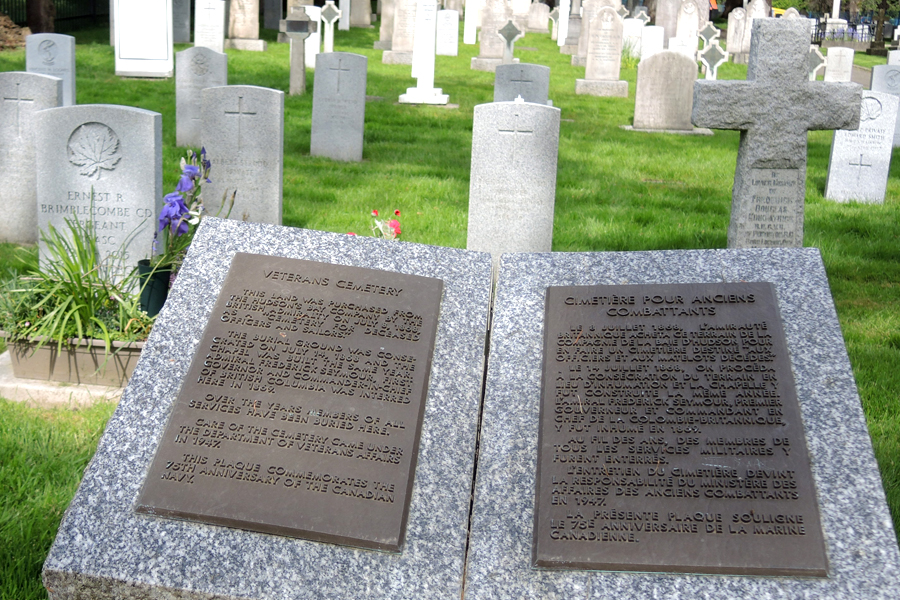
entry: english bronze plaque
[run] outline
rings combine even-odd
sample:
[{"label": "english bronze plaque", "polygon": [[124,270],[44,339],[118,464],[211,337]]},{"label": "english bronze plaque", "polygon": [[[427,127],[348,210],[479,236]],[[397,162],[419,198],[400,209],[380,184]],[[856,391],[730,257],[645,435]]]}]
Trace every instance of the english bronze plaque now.
[{"label": "english bronze plaque", "polygon": [[544,354],[532,563],[538,568],[758,575],[827,576],[827,559],[800,411],[774,288],[769,283],[729,283],[723,284],[550,287],[546,296]]},{"label": "english bronze plaque", "polygon": [[198,521],[325,542],[398,552],[404,539],[443,288],[442,280],[391,272],[269,256],[236,254],[176,401],[136,505],[137,512]]}]

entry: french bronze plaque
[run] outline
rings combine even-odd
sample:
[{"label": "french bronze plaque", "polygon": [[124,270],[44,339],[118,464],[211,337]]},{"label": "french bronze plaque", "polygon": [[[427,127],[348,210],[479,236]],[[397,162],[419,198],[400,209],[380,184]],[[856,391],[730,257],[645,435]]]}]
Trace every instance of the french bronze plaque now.
[{"label": "french bronze plaque", "polygon": [[443,287],[442,280],[391,272],[269,256],[236,254],[179,394],[137,502],[138,512],[365,548],[399,552],[404,540]]},{"label": "french bronze plaque", "polygon": [[770,283],[727,283],[723,284],[554,287],[547,289],[542,391],[532,559],[536,568],[756,575],[827,576],[827,560],[803,426],[783,330],[773,287]]}]

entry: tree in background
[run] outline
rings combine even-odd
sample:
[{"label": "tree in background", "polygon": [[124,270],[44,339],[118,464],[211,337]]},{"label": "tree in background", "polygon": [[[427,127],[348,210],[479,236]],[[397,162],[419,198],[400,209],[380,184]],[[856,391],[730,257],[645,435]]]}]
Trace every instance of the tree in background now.
[{"label": "tree in background", "polygon": [[52,33],[56,30],[54,26],[56,11],[53,0],[26,0],[26,15],[27,25],[32,33]]}]

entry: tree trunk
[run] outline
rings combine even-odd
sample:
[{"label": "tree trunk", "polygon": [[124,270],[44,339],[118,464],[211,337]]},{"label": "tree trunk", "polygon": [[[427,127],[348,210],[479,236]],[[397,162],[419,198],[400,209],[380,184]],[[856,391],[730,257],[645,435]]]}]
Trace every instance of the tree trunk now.
[{"label": "tree trunk", "polygon": [[32,33],[53,33],[55,30],[54,24],[56,11],[53,0],[26,0],[26,16],[27,24]]},{"label": "tree trunk", "polygon": [[874,48],[883,49],[884,47],[884,32],[883,27],[885,20],[886,12],[888,5],[887,0],[884,0],[878,4],[878,12],[874,37],[870,45],[871,48],[876,49]]}]

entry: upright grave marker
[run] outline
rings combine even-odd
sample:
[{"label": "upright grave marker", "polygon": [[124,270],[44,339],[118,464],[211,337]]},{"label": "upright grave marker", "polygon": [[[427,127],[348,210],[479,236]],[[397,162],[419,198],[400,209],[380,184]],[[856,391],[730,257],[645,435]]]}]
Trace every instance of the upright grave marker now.
[{"label": "upright grave marker", "polygon": [[736,63],[746,63],[746,57],[740,56],[747,50],[744,50],[744,36],[748,33],[745,24],[747,17],[745,9],[740,7],[736,7],[730,12],[728,18],[728,23],[726,35],[726,51],[733,57]]},{"label": "upright grave marker", "polygon": [[36,73],[4,72],[0,74],[0,177],[4,182],[0,189],[0,203],[4,208],[4,217],[0,222],[0,242],[23,244],[33,244],[38,242],[36,175],[35,165],[36,151],[34,132],[34,118],[37,111],[62,106],[62,79]]},{"label": "upright grave marker", "polygon": [[310,155],[324,156],[338,161],[362,161],[363,151],[365,113],[365,99],[367,72],[367,58],[357,54],[340,52],[320,54],[317,58],[313,95]]},{"label": "upright grave marker", "polygon": [[643,61],[652,56],[664,50],[665,32],[663,28],[658,26],[644,26],[641,38],[641,50],[640,59]]},{"label": "upright grave marker", "polygon": [[334,51],[334,25],[340,16],[340,12],[335,6],[333,0],[327,0],[324,7],[322,8],[321,17],[324,28],[323,43],[323,53],[330,53]]},{"label": "upright grave marker", "polygon": [[825,68],[827,62],[820,49],[816,46],[810,46],[808,61],[809,71],[809,81],[816,81],[818,71]]},{"label": "upright grave marker", "polygon": [[560,10],[559,6],[555,6],[548,14],[548,19],[552,22],[551,29],[551,40],[556,41],[558,40],[559,20]]},{"label": "upright grave marker", "polygon": [[372,21],[371,4],[369,0],[350,0],[350,26],[360,28],[372,28]]},{"label": "upright grave marker", "polygon": [[664,43],[666,48],[668,48],[668,39],[676,36],[678,17],[681,7],[682,0],[658,0],[656,8],[656,16],[654,24],[664,29]]},{"label": "upright grave marker", "polygon": [[563,38],[564,42],[559,49],[562,54],[573,55],[577,54],[578,41],[582,28],[583,22],[581,16],[571,11],[567,24],[566,36]]},{"label": "upright grave marker", "polygon": [[499,65],[495,71],[494,93],[493,102],[511,102],[520,97],[526,102],[553,106],[548,97],[549,91],[550,71],[549,67],[542,65],[522,63]]},{"label": "upright grave marker", "polygon": [[290,82],[289,91],[290,95],[300,95],[306,92],[306,74],[307,62],[305,57],[308,39],[317,28],[317,23],[311,20],[306,12],[307,6],[292,7],[287,19],[280,22],[280,30],[288,37],[290,45]]},{"label": "upright grave marker", "polygon": [[498,32],[504,43],[504,48],[502,64],[512,64],[514,61],[514,45],[516,41],[524,37],[524,32],[519,29],[512,20],[509,20]]},{"label": "upright grave marker", "polygon": [[[65,595],[103,600],[172,595],[191,600],[220,596],[252,600],[389,597],[435,599],[461,596],[491,285],[490,256],[460,250],[210,218],[201,227],[118,410],[68,512],[43,574],[53,600]],[[133,508],[145,483],[190,496],[198,486],[226,491],[219,497],[198,498],[201,510],[251,500],[251,520],[279,513],[300,524],[342,508],[343,517],[329,543],[138,513]],[[407,515],[402,544],[393,553],[349,548],[366,532],[382,526],[380,515]],[[147,478],[155,456],[180,448],[185,477]],[[165,430],[179,425],[183,414],[224,425],[201,428],[183,445]],[[309,375],[310,365],[329,363],[334,375]],[[248,553],[265,558],[265,569],[246,568]],[[427,324],[437,323],[432,350],[424,336]],[[407,386],[409,382],[419,406],[402,402]],[[267,382],[273,360],[282,376]],[[241,303],[241,319],[223,303]],[[296,533],[312,538],[319,523]],[[104,519],[90,517],[102,505]],[[204,361],[216,361],[213,375]],[[198,394],[192,407],[188,389]],[[272,311],[268,303],[287,305]]]},{"label": "upright grave marker", "polygon": [[517,101],[476,105],[474,115],[467,240],[467,249],[491,252],[496,270],[501,253],[525,251],[550,252],[552,243],[559,136],[560,109]]},{"label": "upright grave marker", "polygon": [[[137,266],[137,261],[150,256],[157,225],[158,211],[162,202],[162,118],[160,114],[136,108],[107,105],[81,105],[43,110],[34,115],[35,146],[41,150],[36,155],[38,227],[46,232],[51,224],[59,231],[66,231],[65,218],[72,218],[91,223],[97,235],[97,247],[105,263],[114,275],[121,276]],[[41,262],[45,261],[45,248],[40,247]]]},{"label": "upright grave marker", "polygon": [[510,19],[512,12],[506,0],[485,0],[481,31],[479,35],[479,55],[471,59],[471,69],[493,72],[498,64],[503,64],[504,50],[505,46],[504,40],[498,33]]},{"label": "upright grave marker", "polygon": [[304,50],[305,65],[307,69],[315,69],[316,61],[316,57],[319,53],[322,46],[322,37],[321,33],[322,27],[322,23],[321,14],[322,8],[314,5],[307,5],[302,7],[311,23],[310,32],[309,36],[305,40],[305,52]]},{"label": "upright grave marker", "polygon": [[481,8],[480,0],[468,0],[464,15],[464,24],[463,43],[467,45],[474,45],[477,40],[477,24],[478,18]]},{"label": "upright grave marker", "polygon": [[213,51],[208,48],[195,46],[176,54],[176,145],[198,149],[202,146],[201,137],[201,92],[204,88],[228,85],[228,58],[226,54]]},{"label": "upright grave marker", "polygon": [[76,94],[75,37],[61,34],[45,34],[33,34],[26,37],[26,72],[52,76],[62,80],[63,91],[62,106],[76,105]]},{"label": "upright grave marker", "polygon": [[627,18],[623,20],[623,50],[628,53],[631,57],[639,59],[641,55],[641,42],[644,26],[643,22],[637,19],[631,18]]},{"label": "upright grave marker", "polygon": [[706,47],[699,55],[699,59],[705,70],[705,79],[712,80],[716,80],[717,76],[717,68],[728,61],[728,56],[727,52],[723,51],[717,42],[713,42]]},{"label": "upright grave marker", "polygon": [[619,81],[623,43],[623,22],[612,8],[604,6],[600,9],[590,24],[586,71],[584,79],[576,79],[575,92],[579,94],[602,96],[628,97],[628,81]]},{"label": "upright grave marker", "polygon": [[222,0],[197,0],[195,6],[195,18],[194,43],[195,47],[205,47],[217,52],[224,52],[225,22],[226,2]]},{"label": "upright grave marker", "polygon": [[[894,65],[876,65],[872,71],[872,77],[871,90],[875,92],[881,92],[886,93],[900,97],[900,66]],[[898,117],[897,125],[894,130],[893,139],[893,147],[900,147],[900,113]]]},{"label": "upright grave marker", "polygon": [[694,0],[684,0],[678,12],[676,27],[676,37],[692,40],[696,49],[697,38],[701,27],[699,10],[698,5]]},{"label": "upright grave marker", "polygon": [[259,39],[259,0],[229,0],[229,9],[228,38],[225,42],[225,47],[231,49],[254,51],[266,51],[267,42]]},{"label": "upright grave marker", "polygon": [[863,90],[859,129],[855,131],[834,131],[824,198],[845,202],[852,201],[884,204],[893,145],[893,132],[897,119],[899,97],[888,94]]},{"label": "upright grave marker", "polygon": [[373,45],[374,49],[386,50],[390,50],[392,46],[393,27],[394,21],[395,0],[383,0],[381,3],[379,38]]},{"label": "upright grave marker", "polygon": [[383,64],[401,64],[412,65],[413,52],[415,45],[417,0],[395,0],[395,9],[391,49],[383,52],[382,59]]},{"label": "upright grave marker", "polygon": [[436,55],[451,56],[458,56],[459,27],[459,13],[454,10],[440,10],[437,14]]},{"label": "upright grave marker", "polygon": [[217,176],[204,186],[204,200],[210,214],[216,214],[226,193],[230,196],[236,192],[236,199],[229,218],[280,225],[282,216],[282,184],[284,117],[284,95],[282,91],[253,86],[223,86],[202,90],[202,143],[211,159],[213,169]]},{"label": "upright grave marker", "polygon": [[824,77],[824,81],[829,82],[852,82],[853,61],[855,52],[852,48],[836,47],[832,47],[827,49],[827,59]]},{"label": "upright grave marker", "polygon": [[[464,600],[531,598],[767,598],[892,599],[900,583],[900,556],[820,252],[813,248],[644,252],[509,254],[502,259],[495,298]],[[535,565],[535,536],[564,547],[566,565]],[[746,574],[726,577],[694,574],[724,571],[724,566]],[[704,553],[711,563],[711,571],[690,565]],[[549,413],[560,415],[548,428]],[[604,555],[615,564],[597,564]]]},{"label": "upright grave marker", "polygon": [[400,95],[399,102],[413,104],[433,104],[438,105],[447,104],[449,99],[448,95],[442,94],[442,89],[434,87],[436,28],[437,0],[419,0],[416,15],[416,33],[415,48],[412,69],[412,75],[418,80],[415,88],[408,88],[405,94]]},{"label": "upright grave marker", "polygon": [[282,20],[283,14],[283,4],[282,0],[264,0],[264,28],[269,29],[278,30],[280,21]]},{"label": "upright grave marker", "polygon": [[117,76],[171,78],[174,69],[172,7],[172,0],[162,0],[150,3],[139,0],[116,0],[116,17],[115,72]]},{"label": "upright grave marker", "polygon": [[634,120],[633,129],[641,131],[664,131],[686,133],[692,133],[694,129],[691,123],[692,87],[697,75],[697,65],[695,61],[677,52],[665,50],[642,60],[638,65],[636,85]]},{"label": "upright grave marker", "polygon": [[568,33],[568,27],[571,9],[571,4],[570,0],[561,0],[558,6],[559,10],[559,16],[557,20],[557,35],[556,39],[558,47],[561,47],[565,44]]},{"label": "upright grave marker", "polygon": [[813,82],[808,80],[809,31],[805,22],[788,19],[758,19],[754,24],[747,81],[700,81],[695,84],[692,120],[695,125],[720,129],[742,129],[733,189],[731,221],[728,234],[728,245],[732,248],[755,247],[802,246],[807,153],[807,130],[858,128],[861,90],[858,84]]},{"label": "upright grave marker", "polygon": [[586,63],[588,48],[588,41],[590,34],[590,26],[594,18],[602,7],[610,4],[609,0],[585,0],[582,5],[581,22],[581,28],[578,40],[576,53],[572,56],[571,65],[585,67]]},{"label": "upright grave marker", "polygon": [[766,0],[751,0],[746,6],[746,16],[744,20],[744,33],[741,40],[742,45],[741,50],[742,54],[748,55],[750,50],[752,37],[754,29],[753,24],[754,20],[769,18],[770,8]]},{"label": "upright grave marker", "polygon": [[190,43],[191,39],[191,30],[190,26],[191,22],[191,0],[172,0],[173,18],[173,43]]},{"label": "upright grave marker", "polygon": [[349,31],[350,25],[351,0],[338,0],[341,12],[338,27],[339,30],[345,31]]}]

